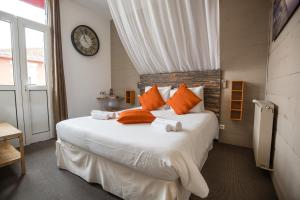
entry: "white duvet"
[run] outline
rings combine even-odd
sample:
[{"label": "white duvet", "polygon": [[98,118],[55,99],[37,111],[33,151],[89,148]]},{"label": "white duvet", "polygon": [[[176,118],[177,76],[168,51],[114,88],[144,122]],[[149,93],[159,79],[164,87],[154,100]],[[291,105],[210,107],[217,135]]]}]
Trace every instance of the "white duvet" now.
[{"label": "white duvet", "polygon": [[198,196],[203,198],[207,196],[209,191],[208,187],[199,169],[202,165],[206,158],[206,154],[211,145],[214,138],[218,137],[218,120],[213,112],[207,111],[200,113],[191,113],[184,115],[177,115],[170,110],[159,110],[152,112],[155,116],[168,119],[172,119],[180,121],[183,127],[182,131],[178,132],[164,132],[147,124],[138,124],[124,125],[119,123],[115,120],[96,120],[89,117],[76,118],[63,121],[57,124],[57,128],[58,138],[62,140],[82,148],[88,151],[106,158],[146,174],[160,179],[173,181],[179,178],[184,188]]}]

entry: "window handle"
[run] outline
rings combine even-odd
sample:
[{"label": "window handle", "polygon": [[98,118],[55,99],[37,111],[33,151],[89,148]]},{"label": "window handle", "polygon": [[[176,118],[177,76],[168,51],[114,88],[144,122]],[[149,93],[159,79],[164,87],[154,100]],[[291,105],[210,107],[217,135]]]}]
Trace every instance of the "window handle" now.
[{"label": "window handle", "polygon": [[24,85],[25,91],[28,91],[30,86],[35,86],[37,84],[26,84]]}]

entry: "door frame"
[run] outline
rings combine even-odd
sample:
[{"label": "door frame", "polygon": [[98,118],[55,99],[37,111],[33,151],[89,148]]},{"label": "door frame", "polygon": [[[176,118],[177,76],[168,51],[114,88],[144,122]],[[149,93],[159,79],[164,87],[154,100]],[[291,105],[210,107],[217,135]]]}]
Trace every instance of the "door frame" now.
[{"label": "door frame", "polygon": [[[18,17],[17,22],[18,20],[19,41],[20,57],[21,79],[23,81],[22,86],[23,106],[25,129],[26,134],[27,138],[26,140],[26,144],[34,143],[40,141],[47,140],[54,137],[54,131],[52,101],[52,84],[51,77],[52,69],[51,56],[52,58],[51,52],[50,29],[48,25],[44,25],[24,18]],[[26,49],[25,28],[29,28],[34,30],[44,32],[44,42],[45,72],[46,78],[45,76],[46,86],[40,86],[32,85],[28,84],[27,79],[27,60]],[[32,134],[31,111],[30,106],[29,91],[41,91],[39,90],[47,91],[48,114],[49,132],[45,134],[41,133],[34,136]]]},{"label": "door frame", "polygon": [[14,85],[0,85],[0,90],[3,91],[14,91],[15,93],[16,115],[17,125],[18,129],[22,130],[24,133],[25,129],[23,110],[23,106],[22,101],[23,103],[22,90],[21,74],[20,67],[20,59],[19,54],[20,56],[19,45],[19,34],[18,29],[17,18],[13,15],[0,11],[0,20],[3,21],[9,22],[11,26],[11,41],[12,55],[13,73]]},{"label": "door frame", "polygon": [[[25,144],[27,145],[36,142],[49,139],[54,137],[54,122],[53,118],[52,95],[52,62],[50,33],[50,29],[49,25],[36,22],[1,11],[0,12],[0,20],[6,21],[11,23],[11,33],[12,43],[13,59],[14,81],[14,85],[9,86],[0,85],[0,90],[7,90],[9,91],[14,90],[16,99],[17,119],[18,128],[22,130],[25,136]],[[44,40],[45,72],[46,86],[36,86],[27,84],[27,60],[26,51],[25,28],[30,28],[34,30],[40,31],[44,33]],[[43,135],[37,134],[34,138],[32,135],[31,109],[30,108],[29,92],[26,91],[33,90],[45,90],[47,93],[49,133]]]}]

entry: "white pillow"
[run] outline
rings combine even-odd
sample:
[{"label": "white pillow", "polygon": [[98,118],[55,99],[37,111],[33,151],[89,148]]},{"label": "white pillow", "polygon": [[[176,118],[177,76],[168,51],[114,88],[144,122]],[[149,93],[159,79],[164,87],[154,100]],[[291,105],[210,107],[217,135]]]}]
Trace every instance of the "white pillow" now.
[{"label": "white pillow", "polygon": [[[167,86],[165,87],[158,87],[159,92],[163,100],[166,102],[170,97],[171,86]],[[163,106],[158,109],[169,109],[169,107],[167,104]],[[146,92],[152,88],[152,86],[146,86],[145,88],[145,92]]]},{"label": "white pillow", "polygon": [[[198,97],[202,100],[189,111],[189,112],[193,113],[197,113],[202,112],[205,110],[204,107],[204,86],[201,86],[197,87],[187,88],[189,89]],[[170,92],[170,97],[172,97],[175,93],[177,91],[177,87],[176,89],[172,89]]]}]

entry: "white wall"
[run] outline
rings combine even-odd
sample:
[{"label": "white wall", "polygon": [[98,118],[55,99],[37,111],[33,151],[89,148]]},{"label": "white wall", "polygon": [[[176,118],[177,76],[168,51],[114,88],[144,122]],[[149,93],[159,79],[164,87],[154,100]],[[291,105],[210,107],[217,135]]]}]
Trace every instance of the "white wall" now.
[{"label": "white wall", "polygon": [[281,199],[293,200],[300,199],[300,117],[300,55],[300,10],[299,8],[287,25],[279,36],[276,41],[271,43],[270,47],[267,84],[266,98],[274,103],[278,108],[278,113],[276,121],[276,129],[274,164],[273,181],[278,194]]},{"label": "white wall", "polygon": [[[267,59],[268,55],[269,13],[271,6],[271,1],[255,0],[246,1],[234,0],[220,0],[220,48],[221,62],[222,78],[230,81],[227,89],[222,89],[221,100],[221,123],[225,125],[225,129],[221,130],[220,137],[221,142],[248,147],[252,147],[252,139],[254,112],[254,105],[251,99],[264,99],[265,94],[266,72]],[[243,109],[243,117],[241,121],[234,121],[230,119],[231,80],[241,80],[245,81],[245,89]]]},{"label": "white wall", "polygon": [[137,96],[138,98],[139,90],[137,84],[139,81],[139,75],[129,57],[128,56],[126,51],[122,44],[113,21],[111,21],[111,58],[112,88],[113,88],[115,93],[120,96],[125,96],[125,91],[128,90],[132,90],[136,91],[136,97],[135,102],[137,106],[138,100]]},{"label": "white wall", "polygon": [[[223,79],[230,80],[243,80],[246,82],[245,91],[243,121],[232,121],[230,118],[230,107],[231,91],[229,87],[222,90],[221,101],[221,123],[225,125],[225,130],[221,130],[220,141],[226,143],[242,146],[251,147],[252,139],[254,112],[254,106],[251,99],[264,99],[265,94],[266,72],[267,59],[268,55],[269,12],[271,5],[271,1],[253,0],[249,1],[231,0],[222,0],[220,3],[220,27],[221,67]],[[118,36],[116,29],[112,23],[111,29],[112,71],[112,85],[118,95],[124,96],[125,89],[132,89],[138,91],[137,84],[139,76],[128,56]]]},{"label": "white wall", "polygon": [[[99,9],[99,13],[76,2],[69,0],[60,0],[62,39],[63,57],[66,86],[68,109],[69,118],[87,115],[89,114],[91,110],[99,108],[99,104],[96,98],[99,94],[100,91],[108,91],[111,86],[111,74],[110,41],[110,19],[103,16],[102,17]],[[83,56],[76,51],[73,46],[70,38],[72,30],[77,26],[82,24],[90,26],[98,35],[101,45],[99,51],[95,56],[89,57]]]}]

